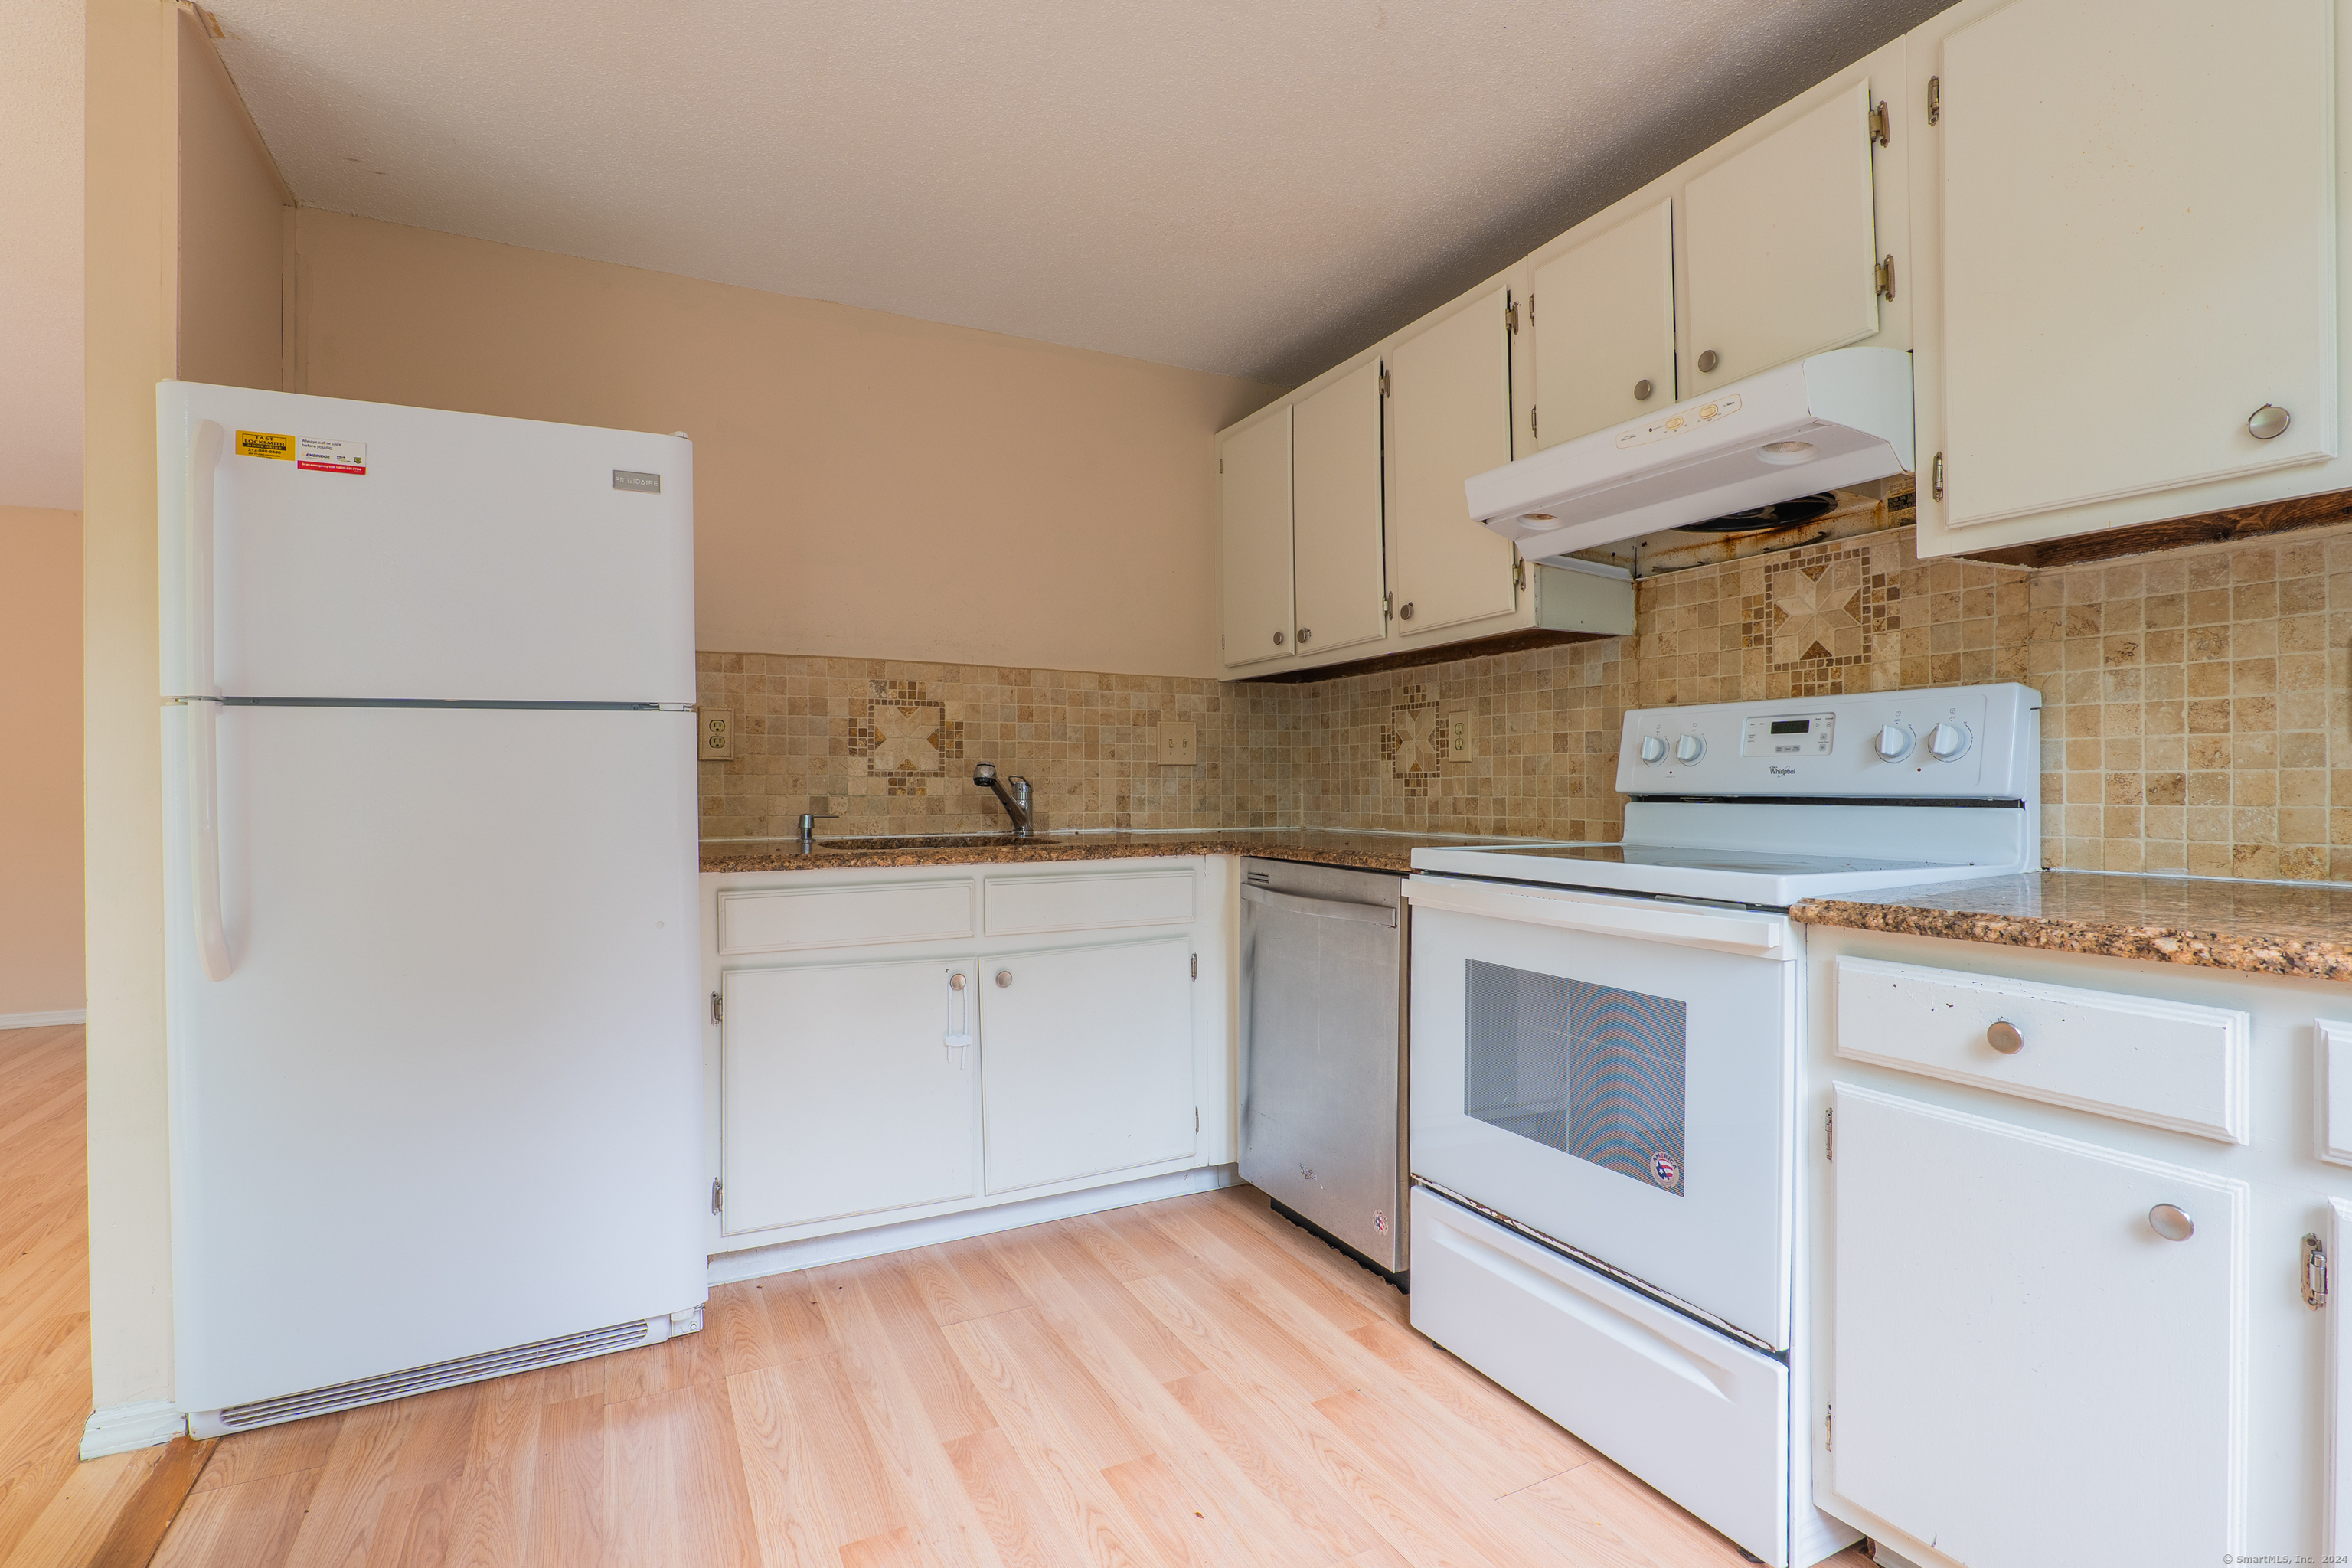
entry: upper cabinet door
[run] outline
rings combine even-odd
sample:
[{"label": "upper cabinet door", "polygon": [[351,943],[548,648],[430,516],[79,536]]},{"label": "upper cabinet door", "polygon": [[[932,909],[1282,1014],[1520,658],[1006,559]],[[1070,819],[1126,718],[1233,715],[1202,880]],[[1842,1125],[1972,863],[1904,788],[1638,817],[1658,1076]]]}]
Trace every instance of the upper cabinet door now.
[{"label": "upper cabinet door", "polygon": [[1286,405],[1268,416],[1223,436],[1219,442],[1223,665],[1231,668],[1293,658],[1292,494],[1292,409]]},{"label": "upper cabinet door", "polygon": [[1533,273],[1528,307],[1534,337],[1536,450],[1625,421],[1675,399],[1674,265],[1671,202],[1664,199],[1539,263]]},{"label": "upper cabinet door", "polygon": [[1388,356],[1390,384],[1387,419],[1390,582],[1401,637],[1512,612],[1516,606],[1513,547],[1469,516],[1464,486],[1468,478],[1511,461],[1510,290],[1499,287],[1475,296],[1397,339]]},{"label": "upper cabinet door", "polygon": [[1692,178],[1685,187],[1677,237],[1687,280],[1688,321],[1681,342],[1681,393],[1689,397],[1802,356],[1856,342],[1879,331],[1879,260],[1872,180],[1871,86],[1866,80],[1851,85],[1801,117]]},{"label": "upper cabinet door", "polygon": [[1297,645],[1302,657],[1381,639],[1386,634],[1381,477],[1380,362],[1371,360],[1297,402],[1293,410]]},{"label": "upper cabinet door", "polygon": [[[1941,213],[1943,448],[1950,528],[1982,523],[2324,459],[2337,451],[2332,10],[2328,0],[2284,0],[2252,10],[2194,0],[2015,0],[1948,34],[1938,64]],[[2285,429],[2263,439],[2249,419],[2268,405],[2286,412]]]}]

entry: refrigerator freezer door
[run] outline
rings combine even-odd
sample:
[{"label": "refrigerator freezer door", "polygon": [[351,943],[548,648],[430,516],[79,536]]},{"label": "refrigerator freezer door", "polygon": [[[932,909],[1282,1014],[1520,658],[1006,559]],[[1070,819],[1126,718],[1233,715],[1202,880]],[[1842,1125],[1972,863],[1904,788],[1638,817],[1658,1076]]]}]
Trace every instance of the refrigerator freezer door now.
[{"label": "refrigerator freezer door", "polygon": [[199,725],[216,725],[220,899],[227,975],[207,979],[197,947],[189,867],[199,848],[184,788],[167,791],[168,975],[178,1401],[191,1410],[213,1409],[688,1309],[705,1296],[693,715],[680,712],[237,707],[202,702],[164,708],[167,769],[184,778]]},{"label": "refrigerator freezer door", "polygon": [[[325,699],[689,702],[693,701],[692,444],[678,437],[168,381],[158,385],[163,694]],[[202,684],[208,652],[214,685]]]}]

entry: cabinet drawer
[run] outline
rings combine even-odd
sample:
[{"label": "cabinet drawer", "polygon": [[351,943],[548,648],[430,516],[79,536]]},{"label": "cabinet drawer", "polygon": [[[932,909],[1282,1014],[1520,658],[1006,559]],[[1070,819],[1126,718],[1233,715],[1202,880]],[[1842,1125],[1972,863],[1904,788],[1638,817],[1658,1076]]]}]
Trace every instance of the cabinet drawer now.
[{"label": "cabinet drawer", "polygon": [[726,891],[718,896],[718,951],[722,956],[866,944],[967,938],[972,934],[974,889],[969,880]]},{"label": "cabinet drawer", "polygon": [[[2124,1120],[2238,1143],[2248,1142],[2248,1067],[2251,1019],[2245,1012],[1852,957],[1837,959],[1836,1055]],[[2004,1022],[2015,1030],[2013,1050],[1997,1050],[1991,1026]]]},{"label": "cabinet drawer", "polygon": [[1194,874],[1185,871],[1107,876],[996,877],[984,879],[984,934],[993,936],[1182,923],[1189,924],[1194,917]]}]

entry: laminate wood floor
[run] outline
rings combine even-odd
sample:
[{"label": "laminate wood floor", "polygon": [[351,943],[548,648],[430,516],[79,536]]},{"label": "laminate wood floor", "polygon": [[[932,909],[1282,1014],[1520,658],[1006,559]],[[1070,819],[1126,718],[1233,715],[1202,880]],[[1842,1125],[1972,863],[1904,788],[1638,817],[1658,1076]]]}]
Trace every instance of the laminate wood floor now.
[{"label": "laminate wood floor", "polygon": [[1408,1328],[1401,1295],[1272,1213],[1261,1194],[1241,1187],[718,1289],[702,1332],[637,1351],[224,1439],[157,1554],[158,1568],[1209,1568],[1213,1565],[1673,1568],[1742,1562],[1731,1544]]},{"label": "laminate wood floor", "polygon": [[0,1031],[0,1568],[60,1568],[136,1559],[142,1565],[154,1534],[137,1544],[114,1541],[111,1533],[165,1462],[166,1449],[151,1448],[80,1463],[78,1447],[92,1403],[88,1270],[84,1030],[75,1026]]}]

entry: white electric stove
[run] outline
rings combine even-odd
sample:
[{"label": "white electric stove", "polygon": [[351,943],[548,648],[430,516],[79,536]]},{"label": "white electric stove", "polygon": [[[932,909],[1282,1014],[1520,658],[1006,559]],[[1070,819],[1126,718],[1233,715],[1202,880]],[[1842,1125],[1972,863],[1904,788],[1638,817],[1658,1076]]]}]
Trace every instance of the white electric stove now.
[{"label": "white electric stove", "polygon": [[2019,685],[1995,685],[1633,711],[1625,718],[1616,784],[1630,798],[1623,842],[1419,849],[1412,855],[1410,1049],[1413,1323],[1769,1563],[1802,1568],[1855,1538],[1811,1505],[1811,1415],[1790,1394],[1807,1386],[1795,1256],[1802,931],[1784,912],[1795,900],[2022,872],[2039,866],[2039,696]]}]

